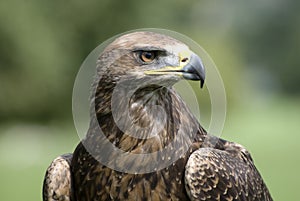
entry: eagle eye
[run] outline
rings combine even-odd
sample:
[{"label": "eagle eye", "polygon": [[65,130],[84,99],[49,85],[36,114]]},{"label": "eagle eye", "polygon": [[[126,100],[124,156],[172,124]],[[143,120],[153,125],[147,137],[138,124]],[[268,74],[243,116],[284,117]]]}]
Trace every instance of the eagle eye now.
[{"label": "eagle eye", "polygon": [[155,51],[141,51],[139,57],[141,60],[142,61],[146,63],[149,63],[153,61],[157,56],[157,52]]}]

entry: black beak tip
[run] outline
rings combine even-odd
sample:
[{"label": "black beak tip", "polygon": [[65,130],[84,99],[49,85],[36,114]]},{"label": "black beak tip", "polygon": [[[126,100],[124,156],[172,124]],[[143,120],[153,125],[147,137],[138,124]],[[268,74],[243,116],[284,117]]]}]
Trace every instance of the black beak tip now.
[{"label": "black beak tip", "polygon": [[200,88],[203,88],[204,83],[204,79],[201,79],[200,82]]}]

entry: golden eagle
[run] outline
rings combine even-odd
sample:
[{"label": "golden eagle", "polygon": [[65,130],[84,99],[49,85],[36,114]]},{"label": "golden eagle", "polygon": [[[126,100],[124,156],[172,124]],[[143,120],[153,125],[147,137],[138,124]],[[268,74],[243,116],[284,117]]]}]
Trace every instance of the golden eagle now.
[{"label": "golden eagle", "polygon": [[[94,93],[91,99],[91,111],[95,114],[91,116],[90,125],[85,138],[80,142],[73,153],[60,156],[53,161],[47,170],[44,181],[43,190],[43,201],[57,200],[86,201],[130,200],[143,201],[150,200],[154,201],[179,200],[210,200],[229,201],[233,200],[246,201],[272,201],[271,196],[248,151],[240,145],[208,134],[202,127],[181,98],[172,87],[177,82],[182,79],[197,80],[203,85],[205,77],[205,71],[200,58],[183,43],[171,37],[157,33],[144,31],[130,33],[119,37],[106,47],[99,57],[97,64],[95,81],[93,85]],[[115,148],[129,154],[124,158],[115,153]],[[159,168],[143,171],[153,164]],[[169,160],[173,162],[164,167],[160,165]],[[114,145],[114,149],[106,149],[109,144]],[[106,164],[102,163],[103,160],[110,161]],[[135,156],[146,156],[144,157],[130,157]]]}]

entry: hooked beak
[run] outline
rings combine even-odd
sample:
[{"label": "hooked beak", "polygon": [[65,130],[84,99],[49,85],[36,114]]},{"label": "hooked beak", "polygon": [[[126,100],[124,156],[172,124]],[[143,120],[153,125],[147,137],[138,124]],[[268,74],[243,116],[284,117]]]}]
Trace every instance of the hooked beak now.
[{"label": "hooked beak", "polygon": [[191,54],[190,60],[182,69],[182,77],[188,80],[194,80],[199,81],[200,79],[200,87],[202,88],[204,84],[205,76],[205,71],[204,66],[200,58],[200,57],[193,53],[194,54]]},{"label": "hooked beak", "polygon": [[[151,70],[144,72],[147,74],[152,75],[171,74],[175,74],[180,76],[185,79],[190,80],[200,81],[200,87],[202,88],[204,84],[205,76],[205,71],[204,66],[199,56],[194,53],[191,52],[187,55],[186,51],[184,54],[180,54],[180,64],[179,66],[168,66],[155,70]],[[184,57],[182,56],[181,55],[185,55]]]}]

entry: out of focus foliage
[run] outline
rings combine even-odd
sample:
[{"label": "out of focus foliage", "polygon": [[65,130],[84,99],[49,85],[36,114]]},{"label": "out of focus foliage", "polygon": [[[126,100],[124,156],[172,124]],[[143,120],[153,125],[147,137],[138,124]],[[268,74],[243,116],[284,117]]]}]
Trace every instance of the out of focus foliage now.
[{"label": "out of focus foliage", "polygon": [[239,95],[231,91],[236,91],[245,78],[240,74],[253,75],[246,79],[253,79],[253,83],[259,90],[272,91],[277,91],[287,96],[300,93],[300,82],[298,78],[300,71],[300,59],[298,55],[300,51],[300,18],[298,1],[292,0],[234,2],[188,1],[183,0],[175,1],[136,1],[132,0],[122,1],[109,0],[95,1],[62,1],[55,0],[51,1],[37,0],[20,1],[12,0],[10,1],[1,1],[0,6],[0,121],[20,120],[25,121],[37,120],[42,121],[71,118],[71,96],[73,83],[77,72],[83,60],[95,47],[108,38],[116,34],[132,29],[148,27],[171,29],[189,36],[199,43],[206,49],[218,66],[224,80],[229,99]]}]

